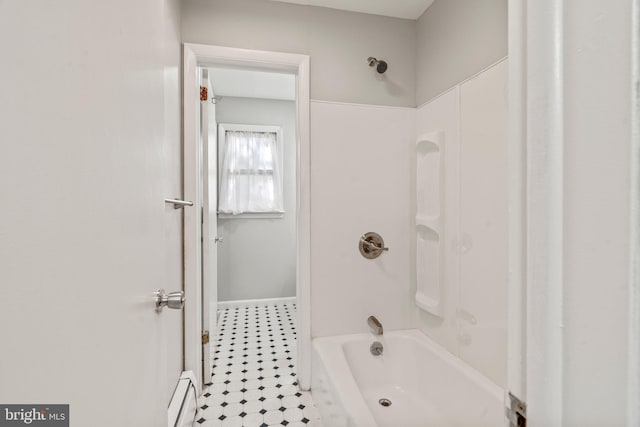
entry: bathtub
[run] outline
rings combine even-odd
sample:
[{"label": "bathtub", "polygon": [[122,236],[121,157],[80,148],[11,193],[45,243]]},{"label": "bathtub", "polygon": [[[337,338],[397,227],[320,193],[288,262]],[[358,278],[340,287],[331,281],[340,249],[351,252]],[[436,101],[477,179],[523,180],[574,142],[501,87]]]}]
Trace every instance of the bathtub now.
[{"label": "bathtub", "polygon": [[[431,340],[418,330],[399,331],[385,332],[384,336],[375,336],[370,333],[319,338],[313,339],[312,378],[312,396],[321,416],[324,427],[501,427],[505,425],[503,400],[504,391],[481,374]],[[384,350],[382,356],[373,356],[370,352],[370,345],[377,340],[383,344]],[[379,399],[389,399],[391,406],[382,406]]]}]

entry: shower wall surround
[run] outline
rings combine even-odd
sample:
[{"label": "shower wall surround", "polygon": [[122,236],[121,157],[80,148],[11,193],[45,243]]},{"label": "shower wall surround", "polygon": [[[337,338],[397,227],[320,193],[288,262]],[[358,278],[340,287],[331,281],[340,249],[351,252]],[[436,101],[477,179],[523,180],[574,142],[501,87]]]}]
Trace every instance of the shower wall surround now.
[{"label": "shower wall surround", "polygon": [[[425,257],[420,249],[422,243],[419,220],[413,232],[412,253],[418,255],[412,259],[415,283],[420,284],[417,279],[442,281],[438,298],[442,302],[439,310],[419,310],[418,323],[421,330],[501,386],[506,385],[506,352],[507,214],[507,148],[506,143],[507,109],[506,93],[507,79],[507,61],[505,60],[421,107],[417,110],[416,135],[430,135],[441,133],[444,156],[441,188],[444,196],[441,200],[444,217],[441,223],[439,262],[440,276],[425,279],[414,272],[434,262],[432,253]],[[420,210],[414,201],[413,211],[419,214]],[[413,165],[422,156],[418,153]],[[413,145],[414,157],[417,148]]]},{"label": "shower wall surround", "polygon": [[[415,109],[320,102],[313,101],[311,105],[311,183],[312,205],[311,215],[312,313],[312,333],[313,337],[365,332],[369,330],[366,319],[374,314],[382,323],[385,330],[415,328],[413,319],[414,303],[410,292],[409,269],[409,198],[410,145],[415,127]],[[366,259],[359,253],[358,244],[361,235],[371,230],[380,234],[389,250],[376,259]]]}]

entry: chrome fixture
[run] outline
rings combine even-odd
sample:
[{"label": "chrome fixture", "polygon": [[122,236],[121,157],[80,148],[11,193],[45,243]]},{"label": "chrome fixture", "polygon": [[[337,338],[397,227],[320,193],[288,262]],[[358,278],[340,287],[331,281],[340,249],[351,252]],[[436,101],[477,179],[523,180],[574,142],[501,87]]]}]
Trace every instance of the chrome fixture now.
[{"label": "chrome fixture", "polygon": [[383,346],[380,342],[376,341],[375,341],[371,344],[370,349],[370,351],[373,356],[378,356],[382,355],[383,351]]},{"label": "chrome fixture", "polygon": [[388,407],[392,405],[392,402],[388,399],[384,398],[380,398],[378,402],[381,406],[386,407]]},{"label": "chrome fixture", "polygon": [[385,251],[390,250],[384,246],[384,241],[380,235],[374,232],[368,232],[361,236],[359,243],[359,251],[365,258],[369,259],[373,259],[378,257]]},{"label": "chrome fixture", "polygon": [[383,335],[383,329],[382,325],[378,319],[373,315],[368,317],[367,321],[368,325],[372,328],[374,333],[377,335]]},{"label": "chrome fixture", "polygon": [[174,209],[178,209],[183,208],[186,206],[192,206],[195,204],[191,201],[187,201],[176,199],[164,199],[164,202],[169,204],[173,204],[174,205]]},{"label": "chrome fixture", "polygon": [[158,289],[154,294],[154,298],[157,312],[160,313],[165,306],[172,309],[182,309],[184,305],[185,298],[184,291],[180,291],[172,292],[168,294],[162,289]]},{"label": "chrome fixture", "polygon": [[367,61],[370,67],[376,67],[376,71],[380,74],[382,74],[386,71],[388,67],[387,63],[383,60],[379,60],[374,57],[369,57]]}]

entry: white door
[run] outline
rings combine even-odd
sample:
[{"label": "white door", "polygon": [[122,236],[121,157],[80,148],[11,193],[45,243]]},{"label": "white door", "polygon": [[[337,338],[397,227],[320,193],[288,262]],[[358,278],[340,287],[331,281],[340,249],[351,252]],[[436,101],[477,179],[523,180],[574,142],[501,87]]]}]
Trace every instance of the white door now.
[{"label": "white door", "polygon": [[202,352],[203,368],[203,384],[209,383],[211,378],[212,370],[211,356],[214,342],[214,333],[216,329],[217,295],[217,168],[217,135],[215,115],[215,105],[211,101],[213,95],[207,69],[201,69],[201,85],[207,88],[206,100],[201,100],[200,110],[202,161],[202,187],[203,191],[202,204],[202,324],[202,335],[210,338],[203,340]]},{"label": "white door", "polygon": [[[168,2],[142,2],[133,7],[125,0],[98,3],[60,2],[55,7],[48,1],[35,0],[30,2],[0,1],[0,49],[4,66],[0,67],[0,205],[0,286],[3,294],[0,315],[0,402],[24,404],[69,404],[70,425],[100,427],[123,426],[156,427],[167,425],[167,405],[183,366],[182,310],[156,312],[152,294],[157,288],[175,292],[182,289],[182,213],[163,201],[181,195],[181,118],[179,10]],[[56,83],[39,85],[43,67]],[[94,15],[100,15],[100,26],[89,23]],[[33,97],[26,96],[35,86],[39,87]]]}]

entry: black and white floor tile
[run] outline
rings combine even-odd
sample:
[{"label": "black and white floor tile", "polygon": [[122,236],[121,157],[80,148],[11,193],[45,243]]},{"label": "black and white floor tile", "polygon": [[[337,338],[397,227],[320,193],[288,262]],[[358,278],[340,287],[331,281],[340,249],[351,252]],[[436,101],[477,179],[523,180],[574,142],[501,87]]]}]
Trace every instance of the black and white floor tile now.
[{"label": "black and white floor tile", "polygon": [[309,392],[299,391],[296,375],[296,332],[295,325],[296,307],[294,303],[282,303],[265,306],[250,306],[229,308],[219,311],[217,342],[216,350],[212,357],[213,370],[212,381],[205,388],[199,402],[199,409],[194,426],[211,427],[257,427],[276,426],[299,427],[320,427],[319,416]]}]

